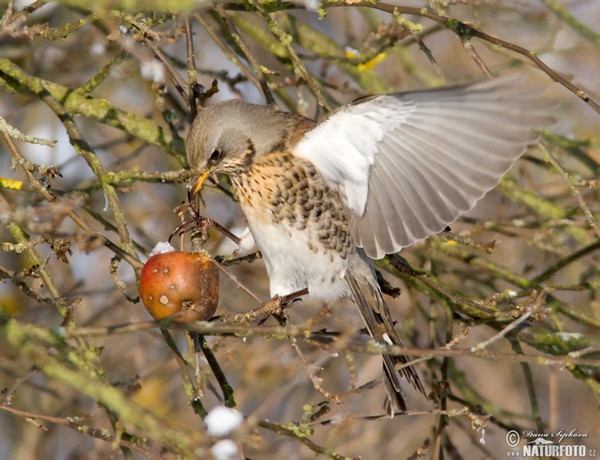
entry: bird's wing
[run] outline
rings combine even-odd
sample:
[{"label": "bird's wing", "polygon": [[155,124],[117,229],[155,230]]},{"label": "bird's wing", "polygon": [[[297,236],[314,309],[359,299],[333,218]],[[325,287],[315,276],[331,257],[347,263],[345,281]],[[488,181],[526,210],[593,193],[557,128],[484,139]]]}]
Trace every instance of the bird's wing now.
[{"label": "bird's wing", "polygon": [[371,97],[343,107],[306,134],[295,148],[295,153],[310,160],[328,181],[338,186],[346,200],[354,242],[373,258],[379,258],[441,231],[449,224],[473,207],[477,201],[498,184],[501,178],[529,145],[537,141],[540,136],[533,129],[553,124],[552,111],[556,104],[539,96],[543,89],[524,82],[524,75],[510,75],[467,86],[451,87]]}]

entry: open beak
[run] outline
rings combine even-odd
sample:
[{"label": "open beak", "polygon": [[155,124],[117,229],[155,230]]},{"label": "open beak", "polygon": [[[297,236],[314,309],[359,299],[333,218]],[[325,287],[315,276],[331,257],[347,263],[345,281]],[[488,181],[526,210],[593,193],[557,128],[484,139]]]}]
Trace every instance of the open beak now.
[{"label": "open beak", "polygon": [[196,181],[191,189],[191,195],[192,197],[198,194],[198,192],[202,189],[203,185],[206,180],[211,174],[212,172],[210,168],[207,168],[196,180]]}]

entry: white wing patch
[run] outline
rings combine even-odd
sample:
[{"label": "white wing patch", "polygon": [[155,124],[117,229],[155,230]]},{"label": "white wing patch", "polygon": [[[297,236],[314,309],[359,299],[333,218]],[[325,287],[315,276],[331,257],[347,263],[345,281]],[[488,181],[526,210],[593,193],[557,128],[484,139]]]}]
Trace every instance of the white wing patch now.
[{"label": "white wing patch", "polygon": [[349,208],[359,215],[363,213],[367,199],[370,168],[373,164],[381,142],[388,134],[388,130],[405,122],[414,107],[408,106],[400,107],[396,104],[384,104],[379,106],[377,111],[365,111],[361,104],[347,106],[332,115],[304,136],[295,148],[294,153],[313,162],[318,170],[331,182],[342,187]]},{"label": "white wing patch", "polygon": [[373,97],[342,108],[312,130],[296,146],[295,153],[311,161],[326,179],[339,187],[347,203],[351,231],[356,244],[364,249],[371,258],[378,258],[440,231],[470,209],[490,190],[497,185],[503,175],[531,143],[537,142],[539,136],[533,129],[553,124],[551,112],[555,104],[538,96],[544,89],[523,83],[524,75],[512,75],[469,86],[445,88]]}]

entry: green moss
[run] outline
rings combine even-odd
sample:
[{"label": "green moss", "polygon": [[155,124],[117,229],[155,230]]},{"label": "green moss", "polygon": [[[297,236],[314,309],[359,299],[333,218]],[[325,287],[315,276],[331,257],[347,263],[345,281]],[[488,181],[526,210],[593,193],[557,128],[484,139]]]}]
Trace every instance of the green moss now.
[{"label": "green moss", "polygon": [[592,346],[592,340],[584,335],[579,333],[569,333],[552,331],[541,327],[533,326],[523,330],[518,334],[518,338],[527,344],[534,347],[539,350],[554,355],[563,355]]}]

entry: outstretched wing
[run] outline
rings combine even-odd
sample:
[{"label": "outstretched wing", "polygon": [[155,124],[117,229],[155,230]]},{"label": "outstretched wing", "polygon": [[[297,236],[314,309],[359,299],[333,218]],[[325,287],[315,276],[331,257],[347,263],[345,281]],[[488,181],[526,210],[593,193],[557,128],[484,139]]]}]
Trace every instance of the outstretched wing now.
[{"label": "outstretched wing", "polygon": [[533,129],[553,125],[552,110],[556,104],[539,96],[543,89],[524,82],[524,75],[511,75],[475,84],[371,97],[341,108],[307,134],[296,146],[295,153],[310,160],[329,181],[338,185],[345,198],[354,242],[373,258],[379,258],[388,253],[392,253],[440,231],[474,206],[477,201],[498,184],[504,174],[525,150],[528,145],[537,141],[540,135]]}]

